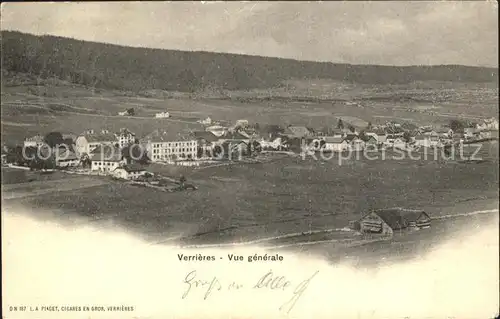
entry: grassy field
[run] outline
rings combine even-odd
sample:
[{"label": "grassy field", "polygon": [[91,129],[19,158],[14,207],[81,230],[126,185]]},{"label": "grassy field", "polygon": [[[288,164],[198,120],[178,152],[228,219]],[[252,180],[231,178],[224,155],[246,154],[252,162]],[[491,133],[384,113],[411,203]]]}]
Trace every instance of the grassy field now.
[{"label": "grassy field", "polygon": [[[189,181],[198,186],[198,190],[174,193],[164,193],[144,188],[113,182],[98,186],[73,190],[69,189],[21,199],[16,199],[16,203],[27,206],[59,210],[90,219],[105,219],[139,232],[162,238],[180,235],[190,237],[189,242],[225,242],[247,240],[291,233],[345,227],[349,221],[358,218],[369,209],[398,206],[424,209],[434,216],[450,213],[450,208],[481,200],[494,200],[498,198],[498,175],[497,162],[493,161],[471,164],[452,162],[397,160],[350,160],[339,165],[337,161],[321,161],[286,158],[263,164],[240,164],[202,169],[155,166],[153,170],[174,177],[184,174]],[[79,183],[71,179],[62,179],[61,183]]]},{"label": "grassy field", "polygon": [[[494,84],[415,83],[407,85],[368,86],[321,80],[295,80],[284,83],[282,87],[266,90],[234,91],[215,96],[200,94],[194,95],[169,93],[145,94],[127,94],[123,92],[93,90],[63,82],[42,83],[39,87],[31,85],[2,86],[2,138],[12,143],[18,143],[27,136],[58,130],[69,133],[78,134],[88,129],[102,129],[117,130],[122,127],[127,127],[141,137],[158,128],[166,129],[174,134],[203,128],[195,121],[209,116],[213,119],[232,122],[239,119],[246,119],[252,122],[262,123],[307,125],[312,127],[335,126],[340,117],[362,127],[368,122],[375,124],[391,120],[408,121],[417,124],[445,124],[454,116],[472,118],[498,116],[498,89]],[[131,107],[136,110],[135,118],[117,116],[117,113]],[[168,109],[172,117],[168,119],[154,119],[154,113]],[[349,101],[358,101],[360,106],[345,104]],[[422,111],[431,108],[434,113]]]}]

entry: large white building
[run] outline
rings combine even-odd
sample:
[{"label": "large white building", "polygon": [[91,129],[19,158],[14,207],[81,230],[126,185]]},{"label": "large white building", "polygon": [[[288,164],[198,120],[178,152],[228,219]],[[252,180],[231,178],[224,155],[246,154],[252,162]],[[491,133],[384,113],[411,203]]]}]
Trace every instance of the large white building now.
[{"label": "large white building", "polygon": [[118,139],[118,144],[120,148],[122,148],[126,146],[134,143],[136,138],[135,134],[131,132],[127,129],[126,128],[122,128],[119,132],[115,134],[117,141]]},{"label": "large white building", "polygon": [[106,130],[104,130],[99,133],[94,132],[92,129],[82,134],[77,137],[75,143],[76,152],[80,155],[85,154],[89,154],[93,151],[100,146],[108,145],[113,147],[115,144],[119,144],[117,137],[113,134]]},{"label": "large white building", "polygon": [[126,161],[122,155],[120,149],[115,147],[101,147],[99,151],[95,153],[90,156],[91,164],[91,170],[104,172],[108,173],[113,172],[117,168],[122,166],[126,164]]},{"label": "large white building", "polygon": [[164,131],[157,130],[142,139],[141,144],[144,146],[148,153],[149,158],[153,161],[166,161],[184,159],[195,159],[197,156],[197,152],[198,144],[197,140],[191,137],[172,134],[170,134]]}]

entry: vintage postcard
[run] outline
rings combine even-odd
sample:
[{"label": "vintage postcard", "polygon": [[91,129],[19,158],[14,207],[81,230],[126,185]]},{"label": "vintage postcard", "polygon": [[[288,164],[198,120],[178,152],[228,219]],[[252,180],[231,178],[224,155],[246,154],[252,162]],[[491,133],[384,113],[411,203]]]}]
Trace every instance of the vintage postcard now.
[{"label": "vintage postcard", "polygon": [[1,73],[2,317],[8,319],[98,318],[199,319],[210,318],[483,319],[499,316],[498,9],[494,1],[210,2],[55,2],[3,3],[1,7]]}]

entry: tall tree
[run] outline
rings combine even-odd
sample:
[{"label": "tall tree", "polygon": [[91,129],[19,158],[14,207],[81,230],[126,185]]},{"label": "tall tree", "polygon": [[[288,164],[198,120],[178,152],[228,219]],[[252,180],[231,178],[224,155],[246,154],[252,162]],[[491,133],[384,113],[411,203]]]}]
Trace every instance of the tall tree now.
[{"label": "tall tree", "polygon": [[44,137],[44,141],[48,146],[52,148],[62,144],[64,143],[64,139],[61,133],[59,132],[50,132]]},{"label": "tall tree", "polygon": [[338,120],[337,127],[339,129],[344,129],[344,124],[341,118]]}]

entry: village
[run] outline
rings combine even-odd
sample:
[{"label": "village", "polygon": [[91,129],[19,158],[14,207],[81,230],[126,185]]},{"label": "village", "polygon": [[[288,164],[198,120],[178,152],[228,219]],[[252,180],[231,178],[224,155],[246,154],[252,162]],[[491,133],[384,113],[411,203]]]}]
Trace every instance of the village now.
[{"label": "village", "polygon": [[[197,121],[204,126],[205,130],[193,131],[187,134],[170,134],[160,129],[140,138],[135,133],[123,127],[119,132],[86,130],[77,136],[58,132],[52,132],[46,135],[39,134],[25,139],[23,145],[10,146],[4,142],[2,149],[2,165],[13,164],[32,168],[77,169],[97,172],[123,179],[140,179],[147,173],[143,165],[149,162],[174,165],[197,166],[225,161],[237,161],[252,157],[259,153],[274,152],[284,152],[290,154],[297,154],[305,152],[344,152],[361,151],[370,147],[376,150],[393,149],[410,150],[418,150],[422,148],[437,148],[489,139],[498,139],[498,121],[494,118],[486,119],[479,123],[462,123],[453,119],[449,126],[437,128],[430,126],[418,127],[409,123],[388,122],[382,125],[372,126],[369,122],[366,128],[360,130],[340,119],[334,128],[323,128],[316,130],[310,127],[291,125],[284,128],[278,125],[268,125],[250,124],[248,120],[239,120],[233,125],[224,125],[209,118]],[[46,161],[28,160],[29,154],[34,154],[33,159],[41,158]],[[41,167],[47,164],[51,167]]]}]

